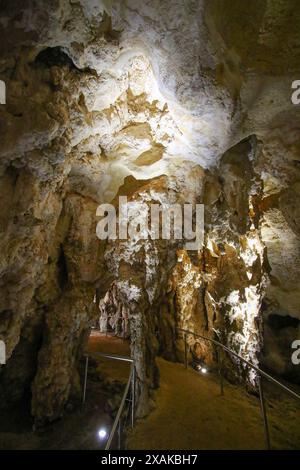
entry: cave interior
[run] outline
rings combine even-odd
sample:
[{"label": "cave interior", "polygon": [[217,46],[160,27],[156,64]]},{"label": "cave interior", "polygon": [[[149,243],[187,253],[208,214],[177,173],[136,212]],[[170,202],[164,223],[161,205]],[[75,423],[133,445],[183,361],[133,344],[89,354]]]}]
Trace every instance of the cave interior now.
[{"label": "cave interior", "polygon": [[[200,340],[196,334],[218,342],[299,392],[300,386],[300,364],[292,360],[293,344],[300,346],[300,107],[291,100],[294,80],[300,79],[300,5],[298,0],[197,0],[52,0],[50,9],[47,0],[0,0],[0,79],[6,86],[6,100],[0,106],[0,340],[5,346],[6,362],[0,365],[0,448],[47,447],[47,430],[41,443],[24,437],[27,429],[51,429],[57,422],[72,421],[81,405],[84,376],[84,355],[99,344],[102,353],[128,354],[134,362],[137,419],[146,418],[130,440],[132,448],[144,445],[138,436],[147,435],[147,419],[159,409],[159,397],[168,376],[176,394],[184,381],[182,365],[186,362],[193,367],[187,374],[210,371],[211,379],[219,374],[218,349],[213,342]],[[203,244],[197,249],[187,249],[185,237],[151,238],[143,216],[153,204],[167,209],[174,205],[178,207],[202,205],[204,212]],[[129,221],[136,233],[147,232],[145,237],[99,239],[99,205],[111,205],[119,215],[120,196],[135,210]],[[251,400],[257,399],[257,372],[232,355],[224,353],[221,369],[228,387],[244,387]],[[118,381],[101,380],[96,359],[90,360],[94,377],[98,373],[100,386],[86,395],[102,401],[101,416],[114,415],[122,387]],[[299,419],[299,407],[291,410],[293,420]],[[111,371],[105,362],[106,374],[118,374],[118,366]],[[300,447],[299,431],[292,445]],[[193,383],[193,375],[187,375],[187,384]],[[221,440],[214,445],[228,445]]]}]

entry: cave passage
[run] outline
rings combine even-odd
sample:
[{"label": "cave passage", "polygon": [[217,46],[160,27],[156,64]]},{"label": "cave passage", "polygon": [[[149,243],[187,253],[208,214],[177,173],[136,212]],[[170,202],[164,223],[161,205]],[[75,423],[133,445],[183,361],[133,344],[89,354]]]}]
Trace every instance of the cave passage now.
[{"label": "cave passage", "polygon": [[[300,2],[296,0],[198,0],[81,0],[31,1],[0,2],[0,450],[28,449],[104,449],[113,429],[112,447],[125,449],[300,449],[299,421],[300,393],[300,93]],[[103,355],[128,357],[133,362],[117,361]]]}]

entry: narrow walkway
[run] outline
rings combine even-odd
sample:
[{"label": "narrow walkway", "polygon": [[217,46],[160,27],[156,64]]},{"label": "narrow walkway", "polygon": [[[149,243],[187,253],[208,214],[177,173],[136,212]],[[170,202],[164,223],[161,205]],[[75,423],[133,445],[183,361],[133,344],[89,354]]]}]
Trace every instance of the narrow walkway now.
[{"label": "narrow walkway", "polygon": [[104,377],[126,383],[127,382],[130,370],[130,366],[126,362],[109,359],[97,356],[97,353],[101,353],[115,355],[130,357],[130,344],[128,340],[124,340],[118,337],[109,334],[107,335],[101,333],[97,330],[93,330],[90,335],[87,347],[87,353],[97,361],[97,370]]},{"label": "narrow walkway", "polygon": [[[138,421],[134,430],[128,437],[128,449],[176,449],[180,450],[211,449],[264,449],[264,435],[258,398],[250,395],[240,387],[233,386],[226,383],[224,396],[220,395],[219,383],[216,377],[211,374],[203,375],[191,369],[186,370],[183,365],[171,363],[162,359],[158,359],[161,377],[161,385],[156,394],[156,408],[146,419]],[[300,414],[298,409],[289,403],[285,407],[285,402],[281,400],[276,403],[270,401],[269,415],[273,448],[300,448]]]}]

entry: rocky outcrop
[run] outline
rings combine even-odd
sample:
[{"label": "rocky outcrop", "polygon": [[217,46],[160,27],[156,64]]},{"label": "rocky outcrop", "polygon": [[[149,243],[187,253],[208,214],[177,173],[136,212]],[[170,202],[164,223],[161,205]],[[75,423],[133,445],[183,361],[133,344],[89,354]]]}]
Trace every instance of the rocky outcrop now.
[{"label": "rocky outcrop", "polygon": [[[151,229],[150,220],[143,218],[150,210],[151,204],[162,204],[165,208],[177,203],[181,207],[188,201],[195,204],[203,186],[203,179],[204,173],[200,167],[185,165],[187,179],[159,177],[141,186],[128,197],[128,205],[135,206],[139,203],[139,208],[132,218],[129,215],[129,223],[135,224],[138,231],[146,229],[147,233],[147,239],[111,240],[107,245],[104,256],[107,268],[113,275],[114,279],[108,292],[100,302],[100,311],[106,303],[112,302],[114,311],[111,325],[116,324],[115,331],[118,335],[118,320],[120,313],[125,311],[128,316],[132,356],[135,361],[138,397],[140,397],[137,413],[141,417],[150,411],[151,405],[152,390],[158,385],[158,372],[155,361],[156,355],[165,351],[161,339],[163,334],[174,334],[173,330],[163,326],[160,311],[162,300],[167,295],[168,275],[176,261],[176,248],[183,244],[185,240],[163,239],[151,240],[150,235]],[[100,322],[106,322],[107,310],[104,316],[100,316]],[[121,188],[123,196],[128,189],[126,184]],[[147,229],[143,224],[145,219],[147,223]]]},{"label": "rocky outcrop", "polygon": [[59,268],[58,279],[61,291],[57,298],[47,306],[43,331],[43,343],[39,351],[37,364],[38,368],[32,386],[32,412],[38,422],[59,417],[65,405],[69,399],[78,399],[81,393],[80,381],[76,367],[82,353],[82,349],[89,334],[90,328],[97,314],[94,301],[95,289],[93,284],[97,278],[99,270],[98,261],[98,241],[95,234],[95,203],[77,195],[72,194],[65,200],[63,213],[58,223],[57,231],[66,229],[62,242],[59,246],[59,256],[57,262]]},{"label": "rocky outcrop", "polygon": [[[94,297],[101,298],[105,315],[112,308],[114,329],[121,317],[126,320],[125,334],[130,336],[138,380],[140,416],[151,407],[151,389],[159,383],[154,357],[159,353],[172,360],[183,360],[183,342],[174,332],[178,326],[221,339],[245,357],[291,379],[299,381],[299,370],[291,364],[288,344],[299,336],[299,203],[299,107],[291,104],[291,81],[298,79],[299,59],[295,52],[300,44],[298,22],[300,11],[298,1],[253,1],[250,5],[239,1],[132,0],[107,2],[55,0],[51,3],[13,0],[0,5],[0,79],[6,81],[7,103],[0,106],[1,157],[0,168],[0,337],[6,342],[7,364],[0,369],[0,406],[26,397],[39,424],[60,417],[68,400],[76,400],[79,390],[77,363],[90,328],[99,315]],[[96,207],[103,202],[114,202],[123,194],[133,201],[185,204],[189,202],[205,203],[205,243],[201,253],[186,252],[182,242],[165,240],[105,243],[96,239]],[[191,337],[188,342],[207,363],[215,362],[215,351],[207,346],[199,348]],[[239,371],[252,380],[248,370]],[[234,370],[228,362],[228,375]]]}]

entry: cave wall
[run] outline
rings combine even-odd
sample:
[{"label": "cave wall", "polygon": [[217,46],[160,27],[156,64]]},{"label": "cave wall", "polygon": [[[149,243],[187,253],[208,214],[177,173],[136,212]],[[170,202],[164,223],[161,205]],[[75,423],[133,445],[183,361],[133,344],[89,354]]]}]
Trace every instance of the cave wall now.
[{"label": "cave wall", "polygon": [[[299,108],[290,102],[291,84],[299,71],[299,2],[275,0],[246,3],[237,1],[126,0],[108,2],[53,0],[49,9],[49,1],[13,0],[0,3],[0,79],[6,82],[7,103],[0,106],[0,249],[0,336],[7,344],[7,364],[0,369],[0,399],[1,407],[31,393],[31,410],[38,423],[54,419],[62,414],[68,399],[79,399],[79,380],[76,366],[90,327],[99,315],[93,300],[97,288],[103,298],[115,283],[119,302],[127,312],[141,400],[139,414],[145,414],[151,406],[151,389],[158,384],[155,354],[182,361],[182,341],[173,334],[177,326],[218,337],[253,361],[261,361],[273,371],[299,381],[299,373],[291,364],[288,351],[291,340],[299,337],[299,268]],[[161,241],[134,246],[127,243],[103,244],[96,238],[96,208],[100,203],[114,201],[123,185],[128,196],[149,202],[159,194],[166,203],[205,202],[206,237],[203,252],[189,255],[180,244]],[[206,347],[202,353],[208,361],[214,361],[214,351]]]}]

